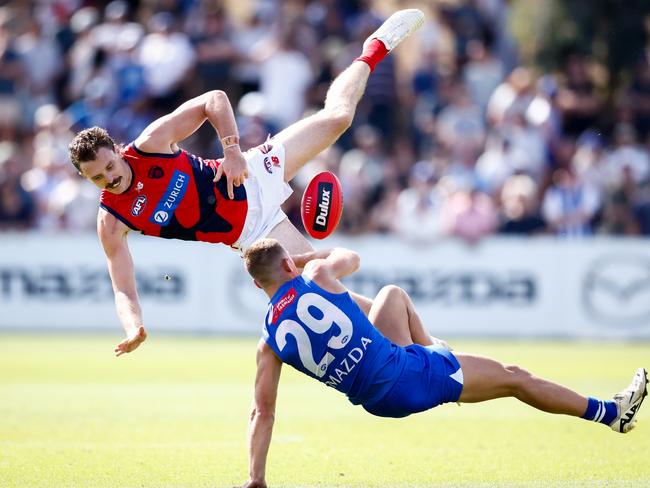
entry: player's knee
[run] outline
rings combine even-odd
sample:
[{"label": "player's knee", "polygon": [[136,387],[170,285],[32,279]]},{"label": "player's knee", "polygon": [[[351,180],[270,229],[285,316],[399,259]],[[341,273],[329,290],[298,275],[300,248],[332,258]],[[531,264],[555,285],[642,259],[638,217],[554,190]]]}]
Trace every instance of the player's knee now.
[{"label": "player's knee", "polygon": [[405,293],[404,290],[397,286],[390,284],[392,285],[387,285],[383,287],[380,291],[382,295],[392,299],[398,299],[403,297]]},{"label": "player's knee", "polygon": [[506,365],[504,367],[507,379],[506,386],[511,396],[517,397],[519,394],[530,380],[532,376],[528,371],[516,365]]}]

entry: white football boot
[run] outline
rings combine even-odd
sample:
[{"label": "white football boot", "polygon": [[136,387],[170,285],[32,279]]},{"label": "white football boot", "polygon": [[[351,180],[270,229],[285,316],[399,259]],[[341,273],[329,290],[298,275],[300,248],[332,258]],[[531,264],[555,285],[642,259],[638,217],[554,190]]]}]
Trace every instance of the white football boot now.
[{"label": "white football boot", "polygon": [[647,391],[648,377],[645,368],[638,368],[629,386],[614,396],[613,399],[617,406],[618,414],[616,418],[610,425],[613,430],[620,433],[627,433],[635,427],[637,414],[645,397],[647,396]]},{"label": "white football boot", "polygon": [[390,52],[406,38],[423,25],[425,16],[423,12],[418,9],[407,9],[398,11],[393,14],[372,34],[368,37],[364,43],[364,48],[373,39],[378,39],[385,45],[386,49]]}]

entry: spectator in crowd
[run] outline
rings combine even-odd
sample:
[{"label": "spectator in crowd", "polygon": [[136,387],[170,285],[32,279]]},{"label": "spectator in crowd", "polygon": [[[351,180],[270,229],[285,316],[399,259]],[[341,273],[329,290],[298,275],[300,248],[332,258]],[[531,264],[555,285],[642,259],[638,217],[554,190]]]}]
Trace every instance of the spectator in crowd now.
[{"label": "spectator in crowd", "polygon": [[16,145],[9,142],[0,142],[0,230],[24,230],[29,228],[33,223],[35,215],[35,204],[32,195],[24,189],[20,182],[23,169],[20,162],[22,158]]},{"label": "spectator in crowd", "polygon": [[21,107],[18,99],[20,82],[24,74],[15,45],[15,36],[10,28],[11,12],[8,7],[0,7],[0,140],[14,140],[20,120]]},{"label": "spectator in crowd", "polygon": [[[571,236],[596,234],[650,235],[650,49],[629,54],[629,71],[612,76],[602,59],[598,65],[589,52],[571,47],[556,71],[540,63],[521,62],[509,25],[512,4],[506,0],[458,0],[430,3],[426,22],[409,49],[390,57],[371,76],[353,128],[341,137],[336,146],[313,161],[312,170],[330,169],[341,177],[346,205],[339,233],[382,232],[422,244],[452,235],[475,242],[496,232],[523,234],[551,233]],[[301,1],[254,0],[231,10],[228,2],[195,0],[22,2],[10,0],[0,6],[0,146],[5,147],[1,171],[0,219],[16,228],[70,229],[93,228],[93,220],[76,212],[77,202],[93,196],[68,169],[65,149],[72,132],[95,124],[106,126],[126,144],[156,117],[206,89],[226,89],[237,111],[242,147],[254,147],[322,102],[323,88],[357,54],[361,41],[381,20],[381,2]],[[185,142],[188,150],[220,157],[222,149],[207,130]],[[287,202],[287,213],[300,222],[298,197]],[[529,61],[532,46],[521,46]],[[296,180],[298,194],[307,181]],[[3,141],[12,141],[9,153]]]},{"label": "spectator in crowd", "polygon": [[534,179],[527,175],[522,174],[509,177],[505,182],[502,188],[500,197],[502,210],[501,221],[499,232],[505,234],[529,235],[543,233],[546,229],[546,225],[539,211],[539,189]]},{"label": "spectator in crowd", "polygon": [[196,62],[196,54],[187,34],[177,30],[176,23],[171,13],[167,12],[159,12],[152,16],[147,23],[148,32],[140,45],[138,55],[138,62],[143,67],[146,86],[149,94],[153,98],[160,111],[166,113],[171,112],[182,98],[182,85],[187,79]]},{"label": "spectator in crowd", "polygon": [[590,74],[587,59],[579,53],[570,53],[565,64],[564,79],[557,96],[557,104],[563,115],[563,132],[570,136],[578,136],[585,130],[595,125],[602,106],[601,101],[596,92],[596,86]]},{"label": "spectator in crowd", "polygon": [[572,168],[559,168],[553,174],[552,184],[545,193],[542,205],[542,214],[547,224],[556,235],[568,237],[581,237],[593,234],[592,221],[601,205],[597,191],[590,185],[579,180]]},{"label": "spectator in crowd", "polygon": [[623,123],[616,126],[614,133],[614,147],[605,158],[605,164],[609,180],[616,184],[620,184],[623,180],[625,176],[624,170],[629,170],[632,177],[637,184],[647,181],[650,174],[650,159],[647,148],[637,143],[637,136],[635,128],[631,124]]},{"label": "spectator in crowd", "polygon": [[306,108],[307,91],[314,80],[312,68],[310,61],[305,54],[298,49],[297,37],[299,32],[299,27],[297,21],[283,27],[280,32],[274,40],[264,40],[257,54],[261,62],[260,71],[260,90],[266,102],[267,117],[279,128],[283,128],[298,120],[303,114]]},{"label": "spectator in crowd", "polygon": [[489,196],[475,188],[457,188],[447,199],[442,208],[441,215],[442,225],[446,235],[460,238],[470,244],[476,244],[484,237],[493,233],[497,227],[498,215],[497,210]]},{"label": "spectator in crowd", "polygon": [[436,168],[428,161],[419,161],[412,168],[409,180],[409,186],[400,193],[397,199],[394,229],[397,234],[406,240],[417,243],[424,244],[433,242],[441,238],[443,232],[440,215],[443,202],[447,195],[447,185],[436,185]]}]

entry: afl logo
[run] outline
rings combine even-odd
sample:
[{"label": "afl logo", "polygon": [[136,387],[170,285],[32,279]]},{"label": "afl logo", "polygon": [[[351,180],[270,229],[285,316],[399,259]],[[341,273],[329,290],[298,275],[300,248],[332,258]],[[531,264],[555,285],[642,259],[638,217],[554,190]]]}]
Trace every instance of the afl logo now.
[{"label": "afl logo", "polygon": [[169,216],[168,212],[161,210],[158,211],[154,213],[153,219],[158,223],[162,224],[166,222],[169,218]]},{"label": "afl logo", "polygon": [[131,211],[132,215],[136,217],[140,215],[146,206],[147,200],[146,196],[142,195],[140,195],[134,200]]},{"label": "afl logo", "polygon": [[272,173],[272,168],[271,163],[269,159],[269,157],[264,157],[263,163],[267,172],[270,173]]}]

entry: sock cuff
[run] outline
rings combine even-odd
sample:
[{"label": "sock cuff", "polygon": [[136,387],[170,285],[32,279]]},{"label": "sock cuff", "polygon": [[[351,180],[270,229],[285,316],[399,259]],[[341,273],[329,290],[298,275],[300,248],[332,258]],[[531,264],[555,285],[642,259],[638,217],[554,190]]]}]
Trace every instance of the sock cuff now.
[{"label": "sock cuff", "polygon": [[356,58],[355,61],[361,61],[366,63],[370,68],[371,72],[375,70],[376,65],[389,53],[383,42],[378,39],[372,39],[366,46],[363,51],[360,57]]},{"label": "sock cuff", "polygon": [[582,418],[596,422],[602,423],[608,425],[617,417],[617,408],[615,402],[611,400],[599,400],[593,397],[588,397],[588,406]]}]

